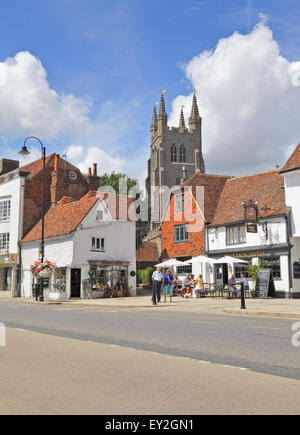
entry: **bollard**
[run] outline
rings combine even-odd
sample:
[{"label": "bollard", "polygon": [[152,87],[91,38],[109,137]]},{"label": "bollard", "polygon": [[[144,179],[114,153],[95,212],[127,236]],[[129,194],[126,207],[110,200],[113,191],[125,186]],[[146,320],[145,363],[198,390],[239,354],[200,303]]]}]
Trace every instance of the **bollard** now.
[{"label": "bollard", "polygon": [[241,287],[241,307],[242,311],[244,309],[246,309],[245,303],[245,299],[244,284],[243,282],[240,283]]}]

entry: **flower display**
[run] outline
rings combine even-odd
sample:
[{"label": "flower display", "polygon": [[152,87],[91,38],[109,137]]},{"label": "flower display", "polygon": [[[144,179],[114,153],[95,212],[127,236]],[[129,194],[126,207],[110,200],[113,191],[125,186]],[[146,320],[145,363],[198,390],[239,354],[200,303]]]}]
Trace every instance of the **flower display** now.
[{"label": "flower display", "polygon": [[39,276],[37,277],[45,278],[49,276],[57,267],[55,263],[50,262],[49,260],[45,260],[44,262],[38,261],[36,261],[32,266],[31,264],[30,270],[34,276]]}]

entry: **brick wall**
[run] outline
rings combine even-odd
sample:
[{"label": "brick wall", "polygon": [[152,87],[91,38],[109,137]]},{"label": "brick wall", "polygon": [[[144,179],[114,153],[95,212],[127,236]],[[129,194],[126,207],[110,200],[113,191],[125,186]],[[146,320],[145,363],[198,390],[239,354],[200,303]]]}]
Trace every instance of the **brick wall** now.
[{"label": "brick wall", "polygon": [[[174,206],[175,202],[173,194],[172,194],[165,220],[162,224],[162,255],[163,259],[180,257],[204,255],[204,220],[201,212],[197,206],[190,192],[186,192],[185,195],[186,210],[190,204],[190,212],[186,211],[181,213],[177,213]],[[189,234],[189,241],[184,243],[175,243],[174,238],[174,227],[177,225],[184,224],[189,222],[189,226],[192,231]]]}]

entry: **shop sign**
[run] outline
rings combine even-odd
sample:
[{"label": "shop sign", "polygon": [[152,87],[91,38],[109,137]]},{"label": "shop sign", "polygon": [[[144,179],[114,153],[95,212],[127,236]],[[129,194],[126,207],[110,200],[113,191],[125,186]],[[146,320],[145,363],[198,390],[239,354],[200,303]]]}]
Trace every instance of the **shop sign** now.
[{"label": "shop sign", "polygon": [[253,223],[254,224],[247,224],[247,233],[257,233],[257,224]]},{"label": "shop sign", "polygon": [[227,254],[230,256],[236,258],[247,258],[251,257],[255,258],[258,257],[262,257],[266,255],[265,252],[266,251],[254,251],[250,252],[245,252],[239,253]]}]

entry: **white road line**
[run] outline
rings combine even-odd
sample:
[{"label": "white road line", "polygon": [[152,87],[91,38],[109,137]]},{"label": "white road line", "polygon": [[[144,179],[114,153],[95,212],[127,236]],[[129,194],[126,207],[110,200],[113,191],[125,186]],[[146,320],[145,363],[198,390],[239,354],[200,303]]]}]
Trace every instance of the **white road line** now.
[{"label": "white road line", "polygon": [[31,332],[29,330],[20,328],[12,328],[15,330],[25,332]]},{"label": "white road line", "polygon": [[249,328],[255,329],[259,329],[274,330],[280,330],[281,328],[266,327],[254,326],[249,326]]}]

